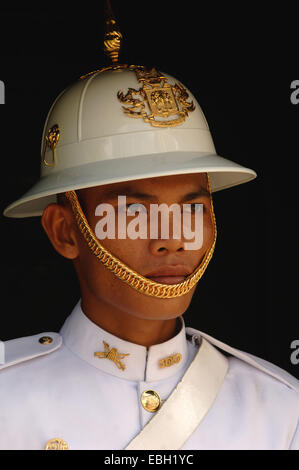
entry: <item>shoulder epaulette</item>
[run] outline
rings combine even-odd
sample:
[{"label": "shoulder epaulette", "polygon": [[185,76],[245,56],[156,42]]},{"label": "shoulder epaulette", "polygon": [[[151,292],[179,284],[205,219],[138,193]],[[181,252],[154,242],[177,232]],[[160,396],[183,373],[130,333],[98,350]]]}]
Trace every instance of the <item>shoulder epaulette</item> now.
[{"label": "shoulder epaulette", "polygon": [[46,355],[60,348],[63,339],[59,333],[49,332],[45,332],[39,334],[10,340],[6,341],[1,344],[4,358],[0,356],[0,371],[3,369],[13,365],[21,363],[40,356]]},{"label": "shoulder epaulette", "polygon": [[208,341],[215,346],[231,355],[240,359],[254,367],[262,371],[275,378],[286,385],[299,393],[299,380],[278,366],[258,357],[246,352],[241,351],[226,344],[216,339],[205,333],[195,329],[187,327],[186,332],[187,334],[192,336],[194,335],[200,338],[200,336],[204,337]]}]

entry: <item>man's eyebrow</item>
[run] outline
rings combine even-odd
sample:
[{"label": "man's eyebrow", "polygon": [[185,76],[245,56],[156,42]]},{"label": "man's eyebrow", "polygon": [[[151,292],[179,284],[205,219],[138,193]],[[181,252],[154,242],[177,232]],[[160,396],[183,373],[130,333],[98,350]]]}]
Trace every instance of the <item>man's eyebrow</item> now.
[{"label": "man's eyebrow", "polygon": [[[147,200],[158,201],[158,197],[152,194],[145,193],[133,190],[129,187],[125,187],[120,190],[114,190],[114,189],[106,191],[102,196],[102,199],[107,200],[115,200],[119,196],[123,195],[124,196],[141,200]],[[209,197],[210,195],[209,191],[204,188],[200,188],[199,190],[185,194],[181,199],[180,203],[184,203],[186,201],[191,200],[202,197]]]},{"label": "man's eyebrow", "polygon": [[205,188],[201,188],[197,191],[188,193],[181,199],[181,203],[183,203],[186,201],[191,200],[202,197],[210,197],[210,192]]},{"label": "man's eyebrow", "polygon": [[114,189],[106,191],[101,197],[106,200],[113,200],[118,198],[118,196],[123,196],[132,197],[138,199],[143,199],[150,200],[148,199],[157,200],[157,197],[153,195],[137,191],[132,190],[130,187],[125,187],[119,190],[114,190]]}]

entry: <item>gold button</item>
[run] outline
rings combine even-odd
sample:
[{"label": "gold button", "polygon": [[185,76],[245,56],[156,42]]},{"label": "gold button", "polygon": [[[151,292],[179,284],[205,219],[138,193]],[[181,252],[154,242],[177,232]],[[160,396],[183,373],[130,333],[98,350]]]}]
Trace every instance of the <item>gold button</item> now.
[{"label": "gold button", "polygon": [[156,412],[161,406],[161,399],[159,395],[156,391],[152,390],[145,390],[141,395],[141,403],[144,409],[149,412]]},{"label": "gold button", "polygon": [[39,341],[41,344],[46,345],[47,345],[53,342],[53,339],[51,337],[47,336],[44,336],[40,338]]},{"label": "gold button", "polygon": [[45,451],[46,450],[69,450],[69,446],[68,446],[67,442],[60,438],[54,438],[50,440],[46,443]]}]

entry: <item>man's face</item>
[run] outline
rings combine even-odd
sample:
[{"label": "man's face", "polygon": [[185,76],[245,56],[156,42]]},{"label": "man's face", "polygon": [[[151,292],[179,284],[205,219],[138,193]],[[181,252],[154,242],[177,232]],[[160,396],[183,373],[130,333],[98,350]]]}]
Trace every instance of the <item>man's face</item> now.
[{"label": "man's face", "polygon": [[[94,233],[98,222],[103,217],[95,215],[97,206],[104,203],[111,205],[114,209],[115,219],[115,239],[109,238],[100,241],[102,245],[123,262],[143,276],[163,284],[175,284],[181,282],[198,267],[206,252],[212,245],[214,237],[214,230],[210,212],[211,200],[207,188],[207,175],[203,174],[193,174],[159,177],[112,184],[80,190],[78,194],[86,217]],[[83,297],[88,296],[98,303],[103,303],[139,318],[163,320],[174,318],[184,313],[188,307],[195,289],[195,286],[185,295],[171,299],[161,299],[145,295],[128,286],[111,272],[92,254],[78,229],[77,233],[79,248],[79,255],[75,262]],[[183,204],[191,204],[192,209],[196,203],[203,205],[203,243],[200,249],[185,249],[185,243],[191,241],[184,238],[184,231],[182,226],[181,238],[177,239],[173,238],[173,230],[172,217],[169,217],[169,237],[165,238],[161,237],[161,221],[159,217],[158,232],[158,238],[134,239],[129,237],[118,239],[118,196],[126,196],[127,207],[135,203],[141,209],[143,205],[150,215],[150,204],[178,204],[183,208]],[[139,213],[126,213],[126,220],[127,225]],[[191,213],[191,228],[194,232],[195,224],[195,213]]]}]

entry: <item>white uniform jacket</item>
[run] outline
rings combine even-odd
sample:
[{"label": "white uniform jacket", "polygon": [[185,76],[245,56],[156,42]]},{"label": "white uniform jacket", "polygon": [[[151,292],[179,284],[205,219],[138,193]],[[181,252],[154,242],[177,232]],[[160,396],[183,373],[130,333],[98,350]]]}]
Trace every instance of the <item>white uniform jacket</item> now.
[{"label": "white uniform jacket", "polygon": [[[207,410],[202,420],[186,440],[181,449],[191,450],[232,449],[299,449],[299,381],[283,370],[264,360],[232,348],[197,330],[185,327],[183,320],[180,332],[168,341],[148,348],[125,341],[105,331],[88,319],[82,311],[79,302],[65,322],[59,334],[46,332],[33,336],[5,341],[5,361],[0,367],[0,449],[43,450],[51,439],[60,438],[65,442],[70,450],[99,449],[117,450],[126,448],[130,442],[144,427],[155,414],[142,407],[140,396],[147,390],[153,390],[159,394],[163,405],[182,378],[200,348],[198,338],[205,338],[214,350],[227,352],[223,356],[228,363],[227,372],[212,404]],[[207,386],[205,380],[194,394],[199,400],[201,392]],[[174,412],[184,419],[184,409],[178,409]],[[199,367],[204,369],[207,364],[199,362]],[[214,374],[213,367],[209,367],[208,374]],[[192,403],[185,403],[186,409],[192,407]],[[167,435],[169,429],[158,430]],[[169,357],[176,357],[175,361],[169,361]],[[162,359],[165,367],[159,367]]]}]

